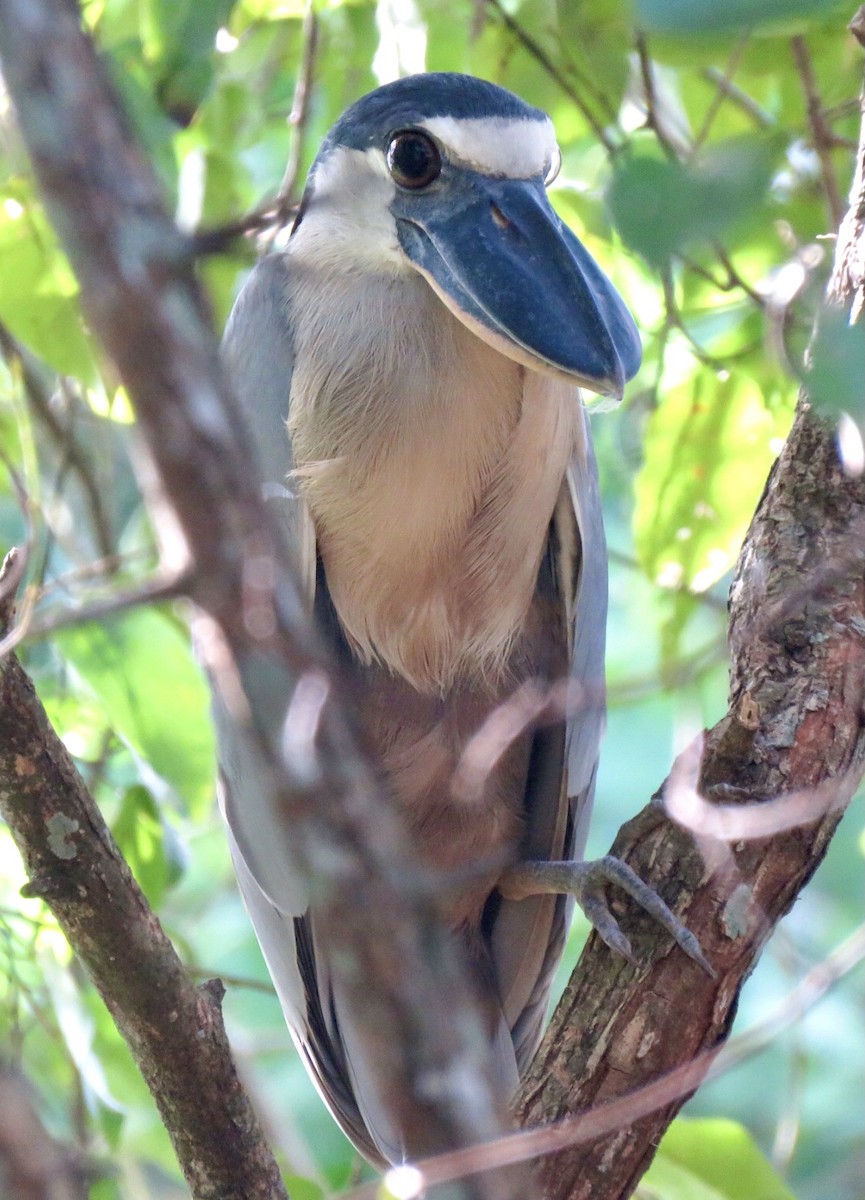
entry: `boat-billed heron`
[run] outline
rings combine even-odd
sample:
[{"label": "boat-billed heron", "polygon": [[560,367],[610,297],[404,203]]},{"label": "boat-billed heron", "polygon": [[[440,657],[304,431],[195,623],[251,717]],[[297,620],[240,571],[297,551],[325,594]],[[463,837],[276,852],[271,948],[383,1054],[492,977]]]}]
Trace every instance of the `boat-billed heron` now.
[{"label": "boat-billed heron", "polygon": [[[250,429],[266,491],[283,509],[311,604],[362,706],[367,742],[412,834],[420,865],[440,881],[444,917],[464,947],[486,997],[501,1080],[513,1087],[536,1049],[574,895],[610,946],[629,952],[603,897],[608,882],[620,883],[656,916],[690,954],[700,952],[654,893],[614,859],[580,864],[603,724],[606,556],[594,457],[579,388],[617,399],[640,365],[641,348],[634,322],[610,282],[551,206],[546,192],[560,158],[549,117],[500,87],[459,74],[428,74],[398,80],[360,99],[338,120],[316,157],[289,239],[256,266],[237,301],[225,334],[224,357]],[[227,726],[219,732],[222,797],[239,882],[290,1027],[319,1090],[346,1133],[371,1160],[397,1160],[425,1149],[404,1145],[363,1085],[364,1072],[316,937],[315,912],[277,855],[277,841],[253,814],[253,777]]]}]

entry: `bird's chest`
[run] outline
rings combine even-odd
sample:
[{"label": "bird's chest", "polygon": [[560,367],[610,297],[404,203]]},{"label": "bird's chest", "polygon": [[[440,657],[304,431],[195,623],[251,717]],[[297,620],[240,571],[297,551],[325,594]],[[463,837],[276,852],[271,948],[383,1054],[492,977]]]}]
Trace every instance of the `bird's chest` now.
[{"label": "bird's chest", "polygon": [[346,637],[363,663],[379,662],[425,695],[438,695],[461,681],[499,677],[528,612],[547,532],[572,445],[573,390],[529,374],[473,339],[458,372],[439,373],[436,395],[419,394],[415,383],[388,401],[390,420],[374,404],[367,415],[370,428],[354,445],[332,447],[326,456],[308,457],[302,471],[328,590]]}]

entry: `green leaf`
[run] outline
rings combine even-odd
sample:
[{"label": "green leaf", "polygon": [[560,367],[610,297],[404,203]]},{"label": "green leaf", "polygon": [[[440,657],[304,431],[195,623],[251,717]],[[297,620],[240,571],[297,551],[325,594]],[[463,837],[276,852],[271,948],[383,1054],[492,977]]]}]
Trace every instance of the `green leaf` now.
[{"label": "green leaf", "polygon": [[159,810],[150,792],[140,784],[126,789],[119,813],[113,824],[112,832],[136,879],[153,907],[158,908],[162,902],[167,886],[177,880],[181,872],[177,856],[167,854],[167,846],[173,844],[166,837]]},{"label": "green leaf", "polygon": [[96,1024],[88,1008],[87,997],[88,984],[78,985],[63,964],[59,963],[53,954],[46,953],[42,959],[46,982],[62,1036],[80,1077],[85,1101],[92,1112],[97,1112],[101,1109],[111,1109],[122,1115],[124,1106],[114,1095],[106,1077],[105,1066],[96,1051],[94,1043]]},{"label": "green leaf", "polygon": [[865,332],[861,321],[851,327],[846,311],[827,307],[820,313],[817,336],[811,350],[812,367],[807,382],[809,395],[816,408],[834,417],[845,411],[861,422],[865,414]]},{"label": "green leaf", "polygon": [[208,712],[208,698],[204,680],[194,660],[188,638],[164,610],[139,609],[97,624],[91,623],[63,631],[57,639],[60,650],[104,708],[107,718],[120,737],[177,791],[191,811],[200,813],[213,797],[214,743]]},{"label": "green leaf", "polygon": [[636,1200],[727,1200],[724,1193],[704,1183],[695,1173],[673,1161],[659,1150],[649,1170],[643,1178],[636,1194]]},{"label": "green leaf", "polygon": [[289,1174],[284,1177],[285,1185],[292,1200],[323,1200],[325,1194],[321,1186],[310,1180],[294,1174]]},{"label": "green leaf", "polygon": [[217,31],[227,20],[232,7],[231,0],[148,0],[144,7],[145,19],[143,23],[145,48],[155,61],[158,77],[157,91],[164,109],[182,125],[189,124],[210,86],[215,72],[214,46]]},{"label": "green leaf", "polygon": [[300,19],[304,16],[308,0],[243,0],[243,3],[236,6],[245,21],[276,21],[293,18]]},{"label": "green leaf", "polygon": [[88,1200],[123,1200],[119,1180],[111,1174],[98,1179],[91,1183],[88,1190]]},{"label": "green leaf", "polygon": [[606,125],[618,113],[630,74],[628,54],[631,46],[631,7],[623,0],[593,0],[593,4],[574,4],[572,0],[559,0],[556,6],[558,19],[556,52],[562,57],[565,74],[573,80],[575,89],[592,102],[602,125]]},{"label": "green leaf", "polygon": [[714,33],[733,32],[739,34],[748,29],[777,25],[804,18],[825,18],[842,9],[839,0],[724,0],[720,3],[716,0],[637,0],[636,9],[639,23],[653,33],[703,36]]},{"label": "green leaf", "polygon": [[766,220],[760,212],[782,144],[775,135],[750,135],[716,144],[693,165],[663,158],[657,149],[650,153],[644,150],[625,159],[615,171],[606,197],[614,220],[625,242],[656,267],[664,267],[673,255],[685,253],[691,246],[728,235],[757,215]]},{"label": "green leaf", "polygon": [[105,752],[105,736],[109,727],[102,706],[88,698],[70,692],[68,688],[56,694],[47,693],[41,696],[49,720],[71,754],[81,762],[95,762],[101,759]]},{"label": "green leaf", "polygon": [[16,178],[8,184],[0,198],[0,262],[2,266],[2,285],[0,289],[0,318],[21,342],[59,372],[90,382],[95,380],[94,360],[82,323],[78,301],[78,285],[55,235],[27,184]]},{"label": "green leaf", "polygon": [[694,1119],[678,1118],[664,1136],[654,1161],[641,1184],[639,1195],[642,1200],[737,1200],[795,1200],[793,1194],[765,1158],[748,1131],[739,1122],[723,1119]]},{"label": "green leaf", "polygon": [[705,370],[668,393],[649,421],[645,443],[645,461],[635,483],[634,533],[638,557],[651,577],[661,586],[687,585],[699,592],[709,586],[731,568],[776,452],[789,415],[770,412],[753,377],[736,373],[722,377]]},{"label": "green leaf", "polygon": [[105,61],[136,134],[146,150],[171,203],[173,203],[177,185],[177,170],[173,142],[176,125],[166,114],[155,93],[155,82],[141,55],[141,48],[139,42],[130,42],[117,47],[105,57]]}]

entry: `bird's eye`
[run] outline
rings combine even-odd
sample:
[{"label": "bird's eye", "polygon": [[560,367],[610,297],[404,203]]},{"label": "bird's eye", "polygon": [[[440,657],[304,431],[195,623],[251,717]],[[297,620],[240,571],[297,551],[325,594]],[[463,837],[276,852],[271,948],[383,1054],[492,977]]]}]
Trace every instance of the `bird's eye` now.
[{"label": "bird's eye", "polygon": [[414,190],[426,187],[439,176],[442,166],[441,155],[435,142],[427,135],[418,131],[408,130],[393,134],[388,143],[386,155],[387,165],[393,179],[400,187]]},{"label": "bird's eye", "polygon": [[556,144],[544,178],[544,183],[545,187],[549,187],[557,177],[560,171],[562,163],[562,158],[560,148]]}]

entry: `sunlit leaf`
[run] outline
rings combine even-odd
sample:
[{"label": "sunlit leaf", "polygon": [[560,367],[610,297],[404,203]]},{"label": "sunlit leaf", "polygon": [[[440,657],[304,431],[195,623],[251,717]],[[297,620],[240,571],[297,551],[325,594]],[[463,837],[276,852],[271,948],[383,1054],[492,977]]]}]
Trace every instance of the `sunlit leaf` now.
[{"label": "sunlit leaf", "polygon": [[88,1200],[124,1200],[122,1195],[120,1182],[112,1175],[107,1175],[97,1179],[89,1186]]},{"label": "sunlit leaf", "polygon": [[299,19],[304,16],[307,6],[307,0],[242,0],[242,3],[235,6],[235,19],[260,20],[275,21],[294,18]]},{"label": "sunlit leaf", "polygon": [[778,446],[786,420],[768,411],[758,386],[747,376],[733,372],[723,379],[705,370],[667,393],[647,427],[644,465],[636,480],[634,529],[637,552],[648,573],[662,586],[688,585],[698,591],[707,588],[732,566]]},{"label": "sunlit leaf", "polygon": [[140,784],[127,789],[118,815],[113,823],[112,832],[133,873],[152,906],[157,907],[161,904],[167,886],[179,877],[182,865],[170,850],[173,845],[172,839],[168,837],[158,808],[151,794]]},{"label": "sunlit leaf", "polygon": [[85,1098],[94,1110],[98,1105],[121,1114],[123,1108],[122,1103],[111,1092],[102,1063],[94,1049],[95,1024],[71,975],[52,956],[45,954],[43,958],[44,971],[57,1019],[70,1055],[81,1077]]},{"label": "sunlit leaf", "polygon": [[325,1192],[319,1185],[299,1175],[292,1174],[284,1177],[284,1181],[292,1200],[323,1200]]},{"label": "sunlit leaf", "polygon": [[657,1195],[658,1200],[795,1200],[793,1194],[763,1155],[746,1129],[737,1122],[723,1119],[692,1119],[678,1118],[664,1136],[656,1157],[643,1182],[641,1193],[647,1198]]},{"label": "sunlit leaf", "polygon": [[90,382],[94,377],[94,359],[83,327],[78,301],[78,285],[55,235],[27,185],[19,180],[9,184],[0,198],[0,262],[2,266],[2,285],[0,289],[0,318],[22,343],[58,371]]},{"label": "sunlit leaf", "polygon": [[199,811],[212,799],[214,768],[213,736],[209,719],[207,691],[186,638],[172,619],[156,609],[139,609],[96,625],[90,624],[63,631],[58,640],[63,654],[85,681],[118,734],[147,761],[155,773],[170,783],[192,811]]},{"label": "sunlit leaf", "polygon": [[769,185],[780,144],[776,138],[754,136],[740,138],[715,146],[693,165],[661,156],[658,152],[629,156],[616,168],[608,193],[608,202],[617,227],[626,243],[645,257],[653,266],[664,267],[673,255],[685,253],[691,246],[730,234],[755,214]]},{"label": "sunlit leaf", "polygon": [[701,1180],[694,1172],[672,1160],[659,1150],[636,1192],[636,1200],[728,1200],[725,1194]]}]

